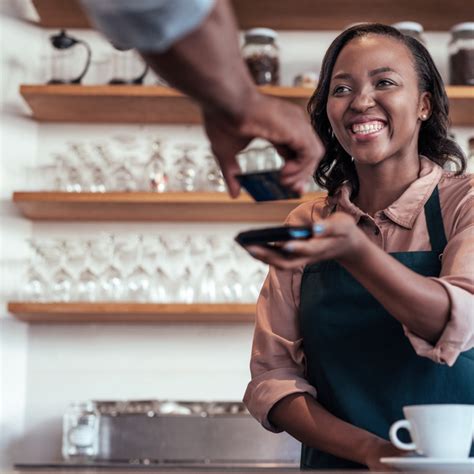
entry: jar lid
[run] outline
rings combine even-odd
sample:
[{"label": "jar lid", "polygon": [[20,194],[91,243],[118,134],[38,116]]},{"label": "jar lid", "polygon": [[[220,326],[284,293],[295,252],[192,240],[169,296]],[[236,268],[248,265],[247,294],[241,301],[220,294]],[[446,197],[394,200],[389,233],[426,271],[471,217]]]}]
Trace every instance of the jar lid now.
[{"label": "jar lid", "polygon": [[474,31],[474,22],[461,22],[463,23],[459,23],[453,26],[450,31],[453,33],[463,31]]},{"label": "jar lid", "polygon": [[393,27],[399,30],[406,30],[415,31],[419,33],[423,33],[424,31],[423,27],[420,23],[411,21],[401,21],[403,22],[398,22],[391,25]]},{"label": "jar lid", "polygon": [[245,33],[245,38],[246,40],[256,38],[262,38],[266,39],[275,40],[278,36],[277,32],[275,30],[268,28],[254,28],[247,30]]}]

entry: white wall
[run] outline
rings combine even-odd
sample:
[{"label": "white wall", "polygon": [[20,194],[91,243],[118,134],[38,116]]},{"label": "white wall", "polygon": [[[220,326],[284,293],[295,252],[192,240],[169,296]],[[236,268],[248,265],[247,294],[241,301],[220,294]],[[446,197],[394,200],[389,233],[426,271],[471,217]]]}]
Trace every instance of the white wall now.
[{"label": "white wall", "polygon": [[0,468],[10,465],[13,458],[21,455],[15,448],[16,440],[23,436],[26,400],[26,383],[28,344],[28,326],[18,322],[6,314],[6,302],[19,283],[19,274],[17,270],[25,256],[24,239],[31,233],[31,224],[26,220],[19,218],[11,203],[10,194],[23,183],[26,168],[33,163],[37,149],[36,135],[38,126],[26,116],[28,111],[18,93],[19,84],[34,81],[38,75],[39,33],[37,29],[23,21],[22,18],[34,18],[27,2],[0,2],[0,52],[1,69],[0,154],[0,290]]},{"label": "white wall", "polygon": [[[24,325],[7,316],[3,305],[0,323],[2,400],[2,436],[0,444],[7,465],[13,458],[17,461],[45,461],[60,458],[61,417],[70,401],[89,399],[132,399],[155,398],[219,400],[240,400],[249,378],[248,365],[252,331],[252,324],[150,325]],[[48,236],[93,237],[102,231],[121,233],[213,233],[230,240],[238,230],[255,224],[220,224],[106,223],[34,223],[18,218],[9,201],[10,191],[31,187],[33,182],[26,176],[25,169],[34,157],[38,165],[49,163],[52,153],[62,150],[69,141],[87,142],[122,132],[159,136],[171,142],[190,139],[205,146],[206,141],[200,127],[116,125],[37,124],[16,115],[24,110],[17,91],[19,83],[44,81],[46,72],[30,67],[38,56],[47,50],[47,35],[53,32],[33,28],[5,15],[1,19],[2,39],[9,38],[2,46],[3,105],[2,118],[2,160],[0,165],[2,226],[0,232],[1,243],[2,303],[18,289],[20,280],[10,278],[11,271],[17,268],[24,251],[23,240],[31,233],[37,237]],[[319,70],[323,53],[336,33],[289,33],[281,33],[282,83],[290,85],[295,74],[308,69]],[[448,34],[444,33],[427,34],[428,46],[445,78],[446,74]],[[105,43],[94,32],[77,30],[75,35],[90,40],[94,50],[107,49]],[[472,129],[455,130],[463,147]],[[32,39],[41,39],[31,46]],[[249,259],[243,265],[252,265]]]}]

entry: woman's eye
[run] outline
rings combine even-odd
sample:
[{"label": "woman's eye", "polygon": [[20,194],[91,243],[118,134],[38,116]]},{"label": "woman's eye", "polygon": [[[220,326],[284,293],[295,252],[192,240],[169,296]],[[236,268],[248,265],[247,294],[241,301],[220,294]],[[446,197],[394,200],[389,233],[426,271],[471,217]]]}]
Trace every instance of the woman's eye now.
[{"label": "woman's eye", "polygon": [[346,86],[336,86],[333,91],[333,94],[340,94],[346,92],[351,90]]},{"label": "woman's eye", "polygon": [[382,87],[387,86],[394,85],[394,83],[392,81],[385,79],[378,81],[377,85]]}]

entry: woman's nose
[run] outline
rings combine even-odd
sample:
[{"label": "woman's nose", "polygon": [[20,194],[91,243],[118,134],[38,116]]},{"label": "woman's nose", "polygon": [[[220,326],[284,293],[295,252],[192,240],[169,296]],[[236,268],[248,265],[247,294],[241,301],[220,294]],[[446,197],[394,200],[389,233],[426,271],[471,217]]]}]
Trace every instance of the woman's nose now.
[{"label": "woman's nose", "polygon": [[358,112],[362,112],[374,106],[375,102],[371,94],[363,92],[359,92],[361,93],[356,94],[353,99],[350,105],[353,110]]}]

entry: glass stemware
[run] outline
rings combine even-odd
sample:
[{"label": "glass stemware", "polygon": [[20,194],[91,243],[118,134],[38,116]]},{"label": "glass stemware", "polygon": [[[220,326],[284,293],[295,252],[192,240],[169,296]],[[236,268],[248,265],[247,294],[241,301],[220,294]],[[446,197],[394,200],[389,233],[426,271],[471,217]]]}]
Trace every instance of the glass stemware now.
[{"label": "glass stemware", "polygon": [[232,269],[226,273],[224,277],[224,281],[222,287],[222,291],[225,301],[230,302],[241,302],[243,294],[243,289],[241,281],[238,272]]},{"label": "glass stemware", "polygon": [[175,161],[175,168],[177,169],[176,176],[176,186],[178,191],[192,192],[196,190],[197,173],[196,172],[197,166],[195,160],[191,157],[191,152],[196,149],[195,145],[181,144],[175,147],[182,151],[182,155]]},{"label": "glass stemware", "polygon": [[157,140],[152,143],[152,152],[149,160],[145,166],[145,173],[148,186],[148,190],[155,192],[163,192],[167,191],[169,179],[166,170],[165,160],[164,159],[161,150],[161,142]]},{"label": "glass stemware", "polygon": [[97,301],[99,298],[99,288],[98,277],[92,268],[93,248],[94,242],[90,240],[84,241],[85,255],[85,267],[80,273],[77,284],[77,295],[79,300],[84,301]]},{"label": "glass stemware", "polygon": [[192,273],[189,267],[186,266],[184,270],[183,274],[180,278],[179,283],[177,294],[177,298],[179,302],[189,304],[193,303],[195,300],[195,290]]},{"label": "glass stemware", "polygon": [[135,268],[134,269],[127,278],[127,291],[129,299],[137,301],[147,301],[150,296],[150,276],[144,267],[143,259],[144,241],[142,234],[138,238],[138,255]]},{"label": "glass stemware", "polygon": [[219,167],[213,154],[209,150],[204,157],[205,162],[204,167],[204,171],[203,188],[210,191],[217,192],[226,192],[226,185],[221,171]]},{"label": "glass stemware", "polygon": [[124,299],[125,293],[125,288],[123,280],[123,275],[116,265],[117,258],[120,251],[120,245],[113,234],[108,236],[108,240],[110,245],[111,251],[109,255],[109,262],[106,268],[100,275],[99,282],[100,280],[100,286],[101,298],[105,300],[120,300]]},{"label": "glass stemware", "polygon": [[217,280],[213,263],[207,262],[198,281],[197,295],[196,299],[201,302],[206,302],[213,303],[217,302],[218,298]]},{"label": "glass stemware", "polygon": [[43,246],[43,255],[48,266],[57,265],[56,271],[53,272],[50,291],[48,295],[52,301],[56,301],[67,302],[72,300],[73,278],[70,273],[66,268],[66,264],[68,257],[68,250],[67,241],[64,239],[59,239]]},{"label": "glass stemware", "polygon": [[170,279],[159,264],[156,268],[152,277],[152,282],[150,292],[150,300],[155,303],[160,303],[173,302],[174,296],[171,291],[172,289],[172,285]]},{"label": "glass stemware", "polygon": [[26,275],[26,282],[22,291],[22,298],[27,301],[45,301],[48,285],[46,280],[39,270],[41,254],[40,253],[40,248],[36,240],[32,239],[27,240],[29,246],[31,255],[29,259]]}]

